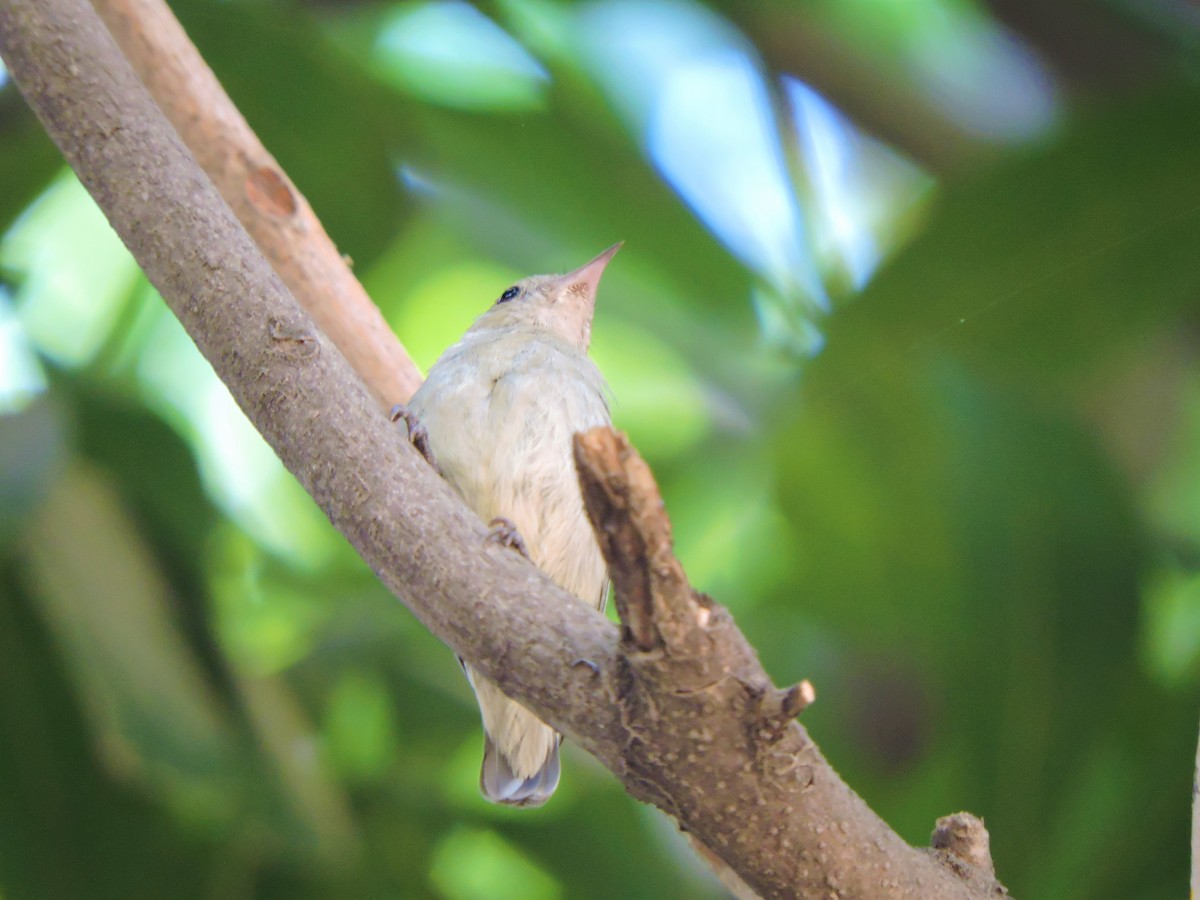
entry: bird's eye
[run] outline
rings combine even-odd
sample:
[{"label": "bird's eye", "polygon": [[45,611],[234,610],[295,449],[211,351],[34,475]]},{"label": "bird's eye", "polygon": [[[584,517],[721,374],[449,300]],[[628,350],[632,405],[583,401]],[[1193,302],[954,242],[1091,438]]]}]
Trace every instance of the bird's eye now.
[{"label": "bird's eye", "polygon": [[516,286],[512,286],[504,291],[497,302],[501,303],[509,301],[517,297],[521,290]]}]

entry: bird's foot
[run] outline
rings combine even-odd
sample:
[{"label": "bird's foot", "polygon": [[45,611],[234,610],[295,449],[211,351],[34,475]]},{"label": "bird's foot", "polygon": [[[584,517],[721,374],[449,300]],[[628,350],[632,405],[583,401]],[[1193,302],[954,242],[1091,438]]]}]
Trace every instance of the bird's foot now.
[{"label": "bird's foot", "polygon": [[488,524],[490,531],[485,541],[498,543],[501,545],[515,550],[530,561],[528,549],[514,523],[504,517],[495,517]]},{"label": "bird's foot", "polygon": [[421,455],[440,475],[441,471],[435,459],[431,448],[428,431],[418,418],[409,408],[402,404],[396,404],[388,415],[393,424],[402,420],[406,423],[408,438],[410,442]]},{"label": "bird's foot", "polygon": [[588,669],[594,677],[601,675],[601,667],[595,662],[586,658],[580,658],[575,660],[571,663],[572,667],[583,667]]}]

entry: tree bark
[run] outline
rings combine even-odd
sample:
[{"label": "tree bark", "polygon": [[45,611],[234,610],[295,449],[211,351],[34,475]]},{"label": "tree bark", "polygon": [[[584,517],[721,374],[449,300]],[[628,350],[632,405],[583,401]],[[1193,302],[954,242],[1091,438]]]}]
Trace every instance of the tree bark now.
[{"label": "tree bark", "polygon": [[383,409],[408,401],[421,382],[420,373],[325,231],[307,201],[256,136],[162,0],[96,0],[93,4],[131,65],[194,156],[299,303],[353,366]]},{"label": "tree bark", "polygon": [[486,529],[390,424],[354,371],[293,299],[162,115],[86,0],[7,0],[0,4],[0,50],[16,83],[127,246],[244,410],[287,466],[382,580],[432,632],[504,689],[595,755],[636,795],[665,809],[764,897],[993,897],[1003,888],[952,850],[916,850],[902,843],[835,774],[793,717],[811,695],[801,686],[782,692],[772,686],[751,648],[722,608],[693,592],[671,549],[669,526],[649,470],[621,438],[602,430],[577,439],[577,454],[587,505],[615,574],[626,620],[621,633],[592,608],[556,587],[516,554],[486,540]]},{"label": "tree bark", "polygon": [[1191,846],[1192,855],[1191,864],[1190,890],[1192,900],[1200,897],[1200,743],[1198,743],[1194,772],[1193,789],[1193,804]]}]

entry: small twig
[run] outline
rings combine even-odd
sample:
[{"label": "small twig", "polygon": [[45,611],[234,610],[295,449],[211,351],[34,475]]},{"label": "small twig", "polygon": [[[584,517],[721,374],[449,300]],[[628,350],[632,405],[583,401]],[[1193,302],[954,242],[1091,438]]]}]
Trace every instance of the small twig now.
[{"label": "small twig", "polygon": [[961,812],[938,819],[931,837],[931,847],[937,850],[943,850],[962,861],[989,875],[994,874],[994,866],[990,853],[990,836],[982,820],[969,813]]},{"label": "small twig", "polygon": [[758,710],[764,734],[769,740],[774,739],[781,735],[789,723],[816,700],[815,689],[808,680],[804,680],[786,690],[773,688],[764,693],[759,701]]}]

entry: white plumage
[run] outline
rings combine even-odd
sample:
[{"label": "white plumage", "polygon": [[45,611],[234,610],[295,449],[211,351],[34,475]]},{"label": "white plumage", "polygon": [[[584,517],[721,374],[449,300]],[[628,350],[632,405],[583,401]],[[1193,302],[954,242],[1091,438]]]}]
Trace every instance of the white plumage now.
[{"label": "white plumage", "polygon": [[[587,355],[597,286],[605,266],[619,248],[618,244],[575,271],[562,276],[533,276],[515,284],[434,365],[409,407],[427,431],[431,452],[447,480],[486,523],[499,516],[515,525],[533,562],[561,587],[600,609],[604,604],[608,573],[583,509],[572,453],[573,434],[610,421],[604,379]],[[480,788],[489,801],[533,807],[545,802],[558,784],[560,735],[472,669],[464,666],[480,706],[486,738]]]}]

